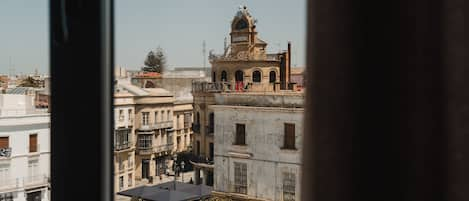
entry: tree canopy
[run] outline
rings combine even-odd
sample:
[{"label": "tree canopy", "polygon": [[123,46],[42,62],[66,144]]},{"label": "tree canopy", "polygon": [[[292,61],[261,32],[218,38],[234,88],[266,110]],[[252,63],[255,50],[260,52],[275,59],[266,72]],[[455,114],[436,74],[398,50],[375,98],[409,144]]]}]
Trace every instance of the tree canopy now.
[{"label": "tree canopy", "polygon": [[155,72],[162,73],[166,66],[166,60],[165,55],[162,48],[159,47],[155,50],[157,51],[151,51],[148,53],[144,62],[145,67],[142,67],[142,70],[146,72]]}]

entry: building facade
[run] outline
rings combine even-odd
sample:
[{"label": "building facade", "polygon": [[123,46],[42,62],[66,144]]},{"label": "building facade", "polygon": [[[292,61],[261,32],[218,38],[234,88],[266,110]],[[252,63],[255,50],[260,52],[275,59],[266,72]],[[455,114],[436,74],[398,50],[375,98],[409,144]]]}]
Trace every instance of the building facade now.
[{"label": "building facade", "polygon": [[263,200],[286,201],[300,200],[299,194],[300,184],[301,157],[303,128],[303,117],[304,111],[303,106],[304,94],[291,91],[284,91],[259,94],[246,92],[242,93],[221,93],[216,95],[216,105],[211,106],[216,117],[215,124],[215,149],[214,160],[215,168],[214,191],[213,195],[221,200]]},{"label": "building facade", "polygon": [[126,92],[124,87],[118,87],[118,88],[114,95],[114,162],[114,178],[115,192],[121,191],[135,186],[135,168],[134,164],[135,160],[135,130],[134,126],[135,112],[135,107],[134,94],[127,91]]},{"label": "building facade", "polygon": [[212,53],[208,56],[212,66],[211,71],[211,82],[193,82],[192,91],[194,98],[194,153],[200,158],[194,161],[196,183],[203,183],[209,185],[214,185],[214,198],[220,200],[299,200],[299,178],[301,163],[301,149],[303,121],[303,89],[298,87],[291,79],[291,46],[289,42],[286,51],[268,55],[266,51],[267,43],[259,38],[256,28],[256,22],[245,6],[239,10],[232,20],[229,45],[225,45],[224,54],[216,55]]},{"label": "building facade", "polygon": [[50,115],[46,109],[36,109],[34,106],[33,97],[27,95],[5,94],[0,94],[0,200],[29,201],[45,201],[50,200]]}]

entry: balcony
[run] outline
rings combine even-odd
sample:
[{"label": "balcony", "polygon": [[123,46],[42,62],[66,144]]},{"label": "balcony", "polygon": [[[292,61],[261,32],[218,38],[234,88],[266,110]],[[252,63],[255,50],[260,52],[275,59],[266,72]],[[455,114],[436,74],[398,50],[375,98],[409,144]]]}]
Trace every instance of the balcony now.
[{"label": "balcony", "polygon": [[35,187],[44,186],[48,184],[49,182],[49,177],[46,175],[34,175],[36,176],[32,176],[24,178],[24,184],[25,188],[31,188]]},{"label": "balcony", "polygon": [[192,123],[192,131],[198,133],[200,133],[200,124],[198,124]]},{"label": "balcony", "polygon": [[169,144],[161,145],[154,147],[154,152],[156,153],[167,152],[171,152],[173,148],[173,143],[167,143]]},{"label": "balcony", "polygon": [[160,122],[156,122],[153,126],[154,129],[171,128],[173,127],[173,121],[164,121]]},{"label": "balcony", "polygon": [[21,187],[21,180],[18,178],[14,179],[12,179],[0,180],[0,192],[6,191],[9,190],[13,190]]},{"label": "balcony", "polygon": [[138,150],[138,154],[141,155],[149,155],[153,153],[153,148],[151,146],[141,147],[139,145]]},{"label": "balcony", "polygon": [[133,142],[130,141],[121,143],[115,145],[115,151],[123,151],[131,148],[132,143]]}]

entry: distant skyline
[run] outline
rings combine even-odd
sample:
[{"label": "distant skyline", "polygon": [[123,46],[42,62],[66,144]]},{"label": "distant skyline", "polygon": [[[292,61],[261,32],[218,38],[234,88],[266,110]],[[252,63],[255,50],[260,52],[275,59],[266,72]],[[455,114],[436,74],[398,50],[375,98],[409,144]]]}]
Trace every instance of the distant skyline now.
[{"label": "distant skyline", "polygon": [[[258,20],[257,25],[258,36],[267,42],[269,53],[287,49],[287,41],[292,41],[292,65],[305,67],[306,19],[305,0],[292,0],[288,1],[276,0],[257,0],[253,1],[241,0],[174,0],[166,1],[144,0],[135,1],[123,0],[115,0],[115,65],[132,70],[139,69],[143,64],[146,54],[159,46],[164,49],[169,67],[202,67],[205,59],[207,67],[211,66],[207,59],[202,56],[202,44],[205,39],[206,45],[206,58],[212,48],[217,55],[223,52],[224,37],[229,39],[230,23],[240,5],[246,5],[253,16]],[[0,4],[0,22],[3,26],[0,35],[0,73],[5,74],[9,73],[10,57],[15,73],[33,73],[36,67],[40,73],[47,73],[49,65],[49,31],[48,0],[2,0]]]}]

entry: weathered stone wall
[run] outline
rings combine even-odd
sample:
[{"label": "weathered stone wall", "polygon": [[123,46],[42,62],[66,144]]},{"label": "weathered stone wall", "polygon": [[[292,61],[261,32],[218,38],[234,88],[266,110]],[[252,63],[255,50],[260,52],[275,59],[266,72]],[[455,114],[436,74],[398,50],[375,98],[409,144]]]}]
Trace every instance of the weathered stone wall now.
[{"label": "weathered stone wall", "polygon": [[[215,159],[214,190],[224,192],[234,192],[234,162],[241,162],[247,164],[248,189],[248,196],[273,200],[282,200],[283,192],[283,174],[287,172],[295,174],[296,180],[296,194],[299,201],[301,156],[303,133],[303,108],[278,108],[234,106],[222,106],[216,105],[211,107],[215,113]],[[282,149],[284,137],[284,123],[295,123],[295,134],[296,138],[295,143],[296,150],[288,150]],[[233,145],[235,138],[235,131],[236,123],[245,124],[246,132],[246,146]]]}]

